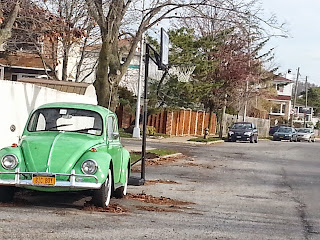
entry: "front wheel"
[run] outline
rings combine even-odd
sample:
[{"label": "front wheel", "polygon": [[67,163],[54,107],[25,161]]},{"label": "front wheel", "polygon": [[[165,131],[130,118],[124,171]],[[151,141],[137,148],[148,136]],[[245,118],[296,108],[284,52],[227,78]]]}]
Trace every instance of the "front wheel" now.
[{"label": "front wheel", "polygon": [[112,173],[110,169],[109,168],[108,175],[108,176],[106,180],[102,185],[100,189],[94,191],[93,198],[93,202],[95,206],[100,207],[106,207],[109,205],[111,197],[112,187]]},{"label": "front wheel", "polygon": [[127,189],[128,183],[129,171],[127,167],[126,172],[126,178],[124,186],[122,186],[116,189],[114,193],[114,196],[117,198],[123,198],[127,193]]},{"label": "front wheel", "polygon": [[13,200],[14,194],[14,189],[13,187],[5,186],[1,186],[0,189],[0,202],[6,203],[7,202],[11,202]]}]

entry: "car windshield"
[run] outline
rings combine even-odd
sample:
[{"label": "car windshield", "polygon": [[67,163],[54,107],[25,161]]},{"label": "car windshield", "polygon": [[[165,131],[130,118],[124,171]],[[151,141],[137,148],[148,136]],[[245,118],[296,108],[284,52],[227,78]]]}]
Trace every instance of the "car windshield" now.
[{"label": "car windshield", "polygon": [[231,128],[234,129],[248,129],[252,128],[252,125],[249,123],[237,123],[233,124]]},{"label": "car windshield", "polygon": [[46,131],[59,131],[78,132],[87,134],[98,135],[102,134],[102,120],[101,115],[96,112],[88,110],[79,109],[63,108],[49,108],[45,109],[39,109],[33,113],[28,124],[27,130],[31,132]]},{"label": "car windshield", "polygon": [[297,132],[302,133],[311,133],[312,132],[311,129],[305,128],[301,129],[297,129]]},{"label": "car windshield", "polygon": [[286,128],[288,127],[284,128],[282,127],[280,128],[279,128],[277,132],[288,133],[292,132],[291,128]]}]

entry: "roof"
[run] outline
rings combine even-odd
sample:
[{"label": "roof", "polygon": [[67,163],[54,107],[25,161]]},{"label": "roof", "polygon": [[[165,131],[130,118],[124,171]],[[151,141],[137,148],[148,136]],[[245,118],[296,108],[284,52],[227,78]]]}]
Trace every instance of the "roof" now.
[{"label": "roof", "polygon": [[291,80],[281,76],[279,76],[275,78],[274,81],[277,82],[283,82],[291,83],[295,82]]},{"label": "roof", "polygon": [[[0,58],[0,64],[1,64],[8,67],[25,67],[34,69],[34,68],[39,70],[40,69],[44,70],[44,67],[41,59],[38,55],[33,53],[16,52],[11,54],[8,57],[4,58]],[[46,59],[50,65],[52,62],[52,60],[48,59]]]},{"label": "roof", "polygon": [[271,99],[277,100],[290,101],[291,100],[291,96],[279,95],[275,96],[274,95]]},{"label": "roof", "polygon": [[65,102],[58,102],[54,103],[50,103],[39,106],[38,109],[47,108],[69,108],[82,109],[94,111],[100,113],[100,115],[107,115],[111,113],[113,113],[108,109],[101,106],[90,104],[79,103]]},{"label": "roof", "polygon": [[55,89],[59,91],[78,94],[83,95],[85,94],[86,90],[90,84],[86,83],[72,82],[67,81],[51,80],[46,79],[30,78],[23,78],[18,80],[18,82],[30,83],[33,84],[50,88]]}]

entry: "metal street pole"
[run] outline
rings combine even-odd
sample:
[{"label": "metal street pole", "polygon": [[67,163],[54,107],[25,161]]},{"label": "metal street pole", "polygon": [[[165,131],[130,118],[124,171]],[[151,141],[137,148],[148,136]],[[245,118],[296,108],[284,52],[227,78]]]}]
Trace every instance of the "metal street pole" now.
[{"label": "metal street pole", "polygon": [[[298,67],[297,72],[295,87],[294,100],[293,105],[293,109],[291,110],[295,111],[296,100],[297,96],[298,88],[298,80],[300,73],[299,75],[300,67]],[[294,112],[292,112],[291,121],[291,127],[293,127],[293,122]]]},{"label": "metal street pole", "polygon": [[146,44],[145,64],[145,68],[144,85],[144,105],[143,124],[143,129],[142,148],[141,167],[141,179],[144,183],[145,179],[145,162],[146,148],[146,144],[147,120],[147,106],[148,102],[147,95],[148,87],[147,83],[149,71],[149,64],[150,52],[150,48],[149,44]]},{"label": "metal street pole", "polygon": [[141,100],[141,85],[143,73],[143,62],[144,44],[145,40],[144,39],[144,33],[142,36],[140,50],[140,58],[139,73],[138,84],[137,101],[135,119],[135,126],[133,130],[133,137],[136,138],[140,138],[140,114],[141,108],[140,110]]},{"label": "metal street pole", "polygon": [[305,84],[305,106],[304,121],[304,126],[306,129],[307,125],[306,121],[306,117],[307,111],[306,113],[307,109],[307,102],[308,94],[307,81],[308,77],[306,75]]},{"label": "metal street pole", "polygon": [[[141,101],[141,87],[143,72],[143,58],[145,39],[145,35],[143,32],[142,35],[140,43],[140,51],[139,70],[138,84],[137,98],[135,120],[135,126],[133,130],[133,138],[139,138],[140,140],[140,121]],[[142,5],[142,19],[144,14],[145,1],[143,0]]]}]

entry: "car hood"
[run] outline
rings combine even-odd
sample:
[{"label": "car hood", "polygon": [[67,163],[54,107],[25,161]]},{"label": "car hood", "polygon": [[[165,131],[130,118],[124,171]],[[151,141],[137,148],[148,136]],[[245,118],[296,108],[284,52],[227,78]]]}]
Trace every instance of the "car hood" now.
[{"label": "car hood", "polygon": [[21,145],[22,150],[28,171],[33,172],[42,172],[63,173],[70,172],[80,157],[92,146],[102,143],[104,141],[94,136],[86,134],[62,132],[48,132],[44,133],[33,133],[32,135],[24,136]]},{"label": "car hood", "polygon": [[310,133],[306,133],[298,132],[297,135],[302,136],[310,136],[312,134]]},{"label": "car hood", "polygon": [[230,128],[229,132],[230,131],[237,133],[252,132],[252,129],[234,129]]},{"label": "car hood", "polygon": [[282,135],[280,136],[287,135],[292,135],[292,134],[290,131],[289,133],[285,132],[276,132],[273,134],[278,135]]}]

